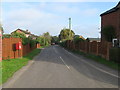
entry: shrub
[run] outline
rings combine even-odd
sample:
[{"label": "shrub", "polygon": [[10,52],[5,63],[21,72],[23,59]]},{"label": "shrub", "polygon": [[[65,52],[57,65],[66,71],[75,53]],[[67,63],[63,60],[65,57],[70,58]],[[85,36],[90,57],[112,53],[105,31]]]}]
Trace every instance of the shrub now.
[{"label": "shrub", "polygon": [[22,38],[22,44],[25,45],[29,43],[30,43],[30,39],[28,38]]},{"label": "shrub", "polygon": [[120,63],[120,48],[111,48],[109,54],[110,60],[116,62]]},{"label": "shrub", "polygon": [[36,40],[32,40],[31,38],[30,43],[30,47],[34,47],[36,45],[37,41]]},{"label": "shrub", "polygon": [[115,30],[116,29],[112,26],[107,26],[103,28],[102,32],[105,38],[108,42],[112,42],[112,39],[116,37]]}]

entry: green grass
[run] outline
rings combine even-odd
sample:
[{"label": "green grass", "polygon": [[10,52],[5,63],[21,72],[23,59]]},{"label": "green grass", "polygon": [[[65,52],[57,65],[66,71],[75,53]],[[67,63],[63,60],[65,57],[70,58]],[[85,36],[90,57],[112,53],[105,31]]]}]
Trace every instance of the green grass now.
[{"label": "green grass", "polygon": [[41,50],[40,49],[36,49],[34,50],[25,56],[21,58],[13,59],[3,60],[2,63],[2,82],[0,84],[4,83],[11,77],[12,77],[13,74],[18,70],[24,66],[27,65],[28,61],[33,59],[35,55],[36,56],[39,52],[40,53]]},{"label": "green grass", "polygon": [[105,65],[111,68],[116,70],[120,70],[120,64],[112,61],[109,61],[99,56],[98,56],[91,54],[85,53],[80,51],[70,50],[74,53],[79,54],[84,56],[89,59],[91,59],[95,61]]}]

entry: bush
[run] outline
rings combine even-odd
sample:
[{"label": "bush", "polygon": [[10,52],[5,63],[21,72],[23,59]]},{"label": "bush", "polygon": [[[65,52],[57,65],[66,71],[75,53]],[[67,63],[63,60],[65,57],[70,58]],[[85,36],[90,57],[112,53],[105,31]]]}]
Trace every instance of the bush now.
[{"label": "bush", "polygon": [[34,47],[36,45],[37,41],[36,40],[32,40],[31,38],[30,43],[30,47]]},{"label": "bush", "polygon": [[22,44],[25,45],[29,43],[30,43],[30,39],[28,38],[22,38]]},{"label": "bush", "polygon": [[112,39],[116,37],[115,28],[112,26],[107,26],[103,28],[102,31],[103,34],[105,38],[108,42],[112,42]]},{"label": "bush", "polygon": [[61,41],[63,42],[60,43],[58,44],[64,47],[67,47],[67,41]]},{"label": "bush", "polygon": [[74,38],[74,43],[77,44],[80,42],[86,41],[81,38],[77,37],[78,38]]},{"label": "bush", "polygon": [[109,54],[110,60],[116,62],[120,63],[120,48],[111,48]]}]

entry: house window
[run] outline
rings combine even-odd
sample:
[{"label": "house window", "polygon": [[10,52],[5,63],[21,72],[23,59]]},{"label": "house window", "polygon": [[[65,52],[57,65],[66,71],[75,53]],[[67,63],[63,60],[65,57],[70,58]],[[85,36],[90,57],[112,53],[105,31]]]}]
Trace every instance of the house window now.
[{"label": "house window", "polygon": [[114,47],[120,47],[120,39],[114,39],[112,40],[113,46]]}]

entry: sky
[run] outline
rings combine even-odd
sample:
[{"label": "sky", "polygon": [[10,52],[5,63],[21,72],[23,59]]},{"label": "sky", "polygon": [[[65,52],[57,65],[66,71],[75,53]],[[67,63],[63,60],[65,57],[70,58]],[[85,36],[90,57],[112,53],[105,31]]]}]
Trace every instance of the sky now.
[{"label": "sky", "polygon": [[6,34],[10,33],[15,30],[19,28],[24,30],[28,30],[32,33],[36,35],[41,35],[46,32],[49,32],[52,36],[59,35],[59,34],[62,28],[68,28],[69,16],[72,20],[72,29],[75,33],[77,35],[81,35],[86,38],[89,37],[100,37],[100,31],[101,21],[100,14],[116,6],[118,2],[92,2],[94,1],[88,2],[53,2],[55,1],[48,2],[46,1],[42,2],[35,1],[37,2],[23,2],[25,1],[17,2],[13,2],[15,1],[10,2],[6,1],[7,2],[2,2],[1,11],[1,19],[0,19],[4,29],[4,31]]}]

